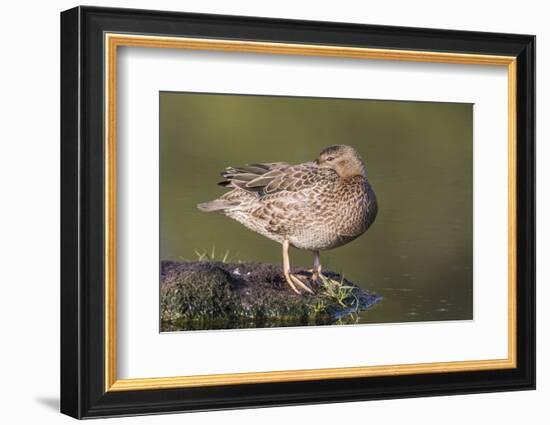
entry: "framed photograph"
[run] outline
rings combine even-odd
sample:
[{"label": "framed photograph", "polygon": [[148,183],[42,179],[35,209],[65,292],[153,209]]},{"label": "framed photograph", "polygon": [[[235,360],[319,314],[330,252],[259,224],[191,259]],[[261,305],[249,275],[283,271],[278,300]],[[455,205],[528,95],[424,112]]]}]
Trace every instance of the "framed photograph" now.
[{"label": "framed photograph", "polygon": [[79,418],[530,389],[535,387],[535,315],[534,160],[535,36],[87,7],[78,7],[61,13],[61,148],[62,236],[61,329],[61,412]]}]

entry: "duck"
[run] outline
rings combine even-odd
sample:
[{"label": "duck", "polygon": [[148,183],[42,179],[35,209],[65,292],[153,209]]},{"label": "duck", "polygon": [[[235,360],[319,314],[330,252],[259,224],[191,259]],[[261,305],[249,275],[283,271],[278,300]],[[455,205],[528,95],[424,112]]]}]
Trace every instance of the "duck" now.
[{"label": "duck", "polygon": [[378,205],[374,191],[368,181],[365,163],[356,149],[351,146],[342,144],[330,146],[322,150],[315,160],[293,165],[286,162],[254,163],[239,167],[228,167],[220,173],[224,180],[217,183],[228,190],[219,198],[196,205],[199,210],[205,212],[218,212],[240,223],[249,229],[282,245],[283,271],[286,282],[292,291],[300,295],[315,293],[307,277],[292,273],[289,256],[289,247],[310,251],[314,254],[310,280],[317,283],[322,274],[320,253],[345,245],[362,235],[371,227],[378,213]]}]

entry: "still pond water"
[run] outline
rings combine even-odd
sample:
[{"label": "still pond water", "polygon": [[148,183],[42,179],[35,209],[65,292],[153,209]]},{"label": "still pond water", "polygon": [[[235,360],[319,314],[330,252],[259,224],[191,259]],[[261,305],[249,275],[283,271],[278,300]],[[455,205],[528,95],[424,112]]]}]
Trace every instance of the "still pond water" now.
[{"label": "still pond water", "polygon": [[[196,210],[196,204],[218,197],[224,190],[215,184],[220,180],[219,172],[228,165],[238,166],[249,163],[282,161],[298,163],[314,159],[324,147],[334,144],[349,144],[358,149],[366,163],[369,180],[377,195],[379,211],[376,221],[366,234],[347,245],[321,254],[324,268],[343,274],[351,281],[382,296],[383,300],[373,308],[360,314],[359,323],[375,323],[472,319],[473,299],[472,263],[472,138],[473,112],[471,104],[383,101],[178,93],[162,92],[160,96],[160,129],[161,259],[197,259],[195,251],[211,251],[214,246],[219,255],[228,251],[231,260],[281,263],[281,247],[220,214],[206,214]],[[296,266],[311,266],[311,253],[291,250],[291,263]]]}]

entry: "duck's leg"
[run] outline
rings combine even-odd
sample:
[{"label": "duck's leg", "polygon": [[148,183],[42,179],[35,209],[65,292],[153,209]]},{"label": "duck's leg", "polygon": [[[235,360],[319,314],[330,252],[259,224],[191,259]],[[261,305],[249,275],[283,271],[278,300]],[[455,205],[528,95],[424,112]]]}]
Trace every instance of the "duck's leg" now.
[{"label": "duck's leg", "polygon": [[313,252],[314,256],[314,260],[312,274],[312,281],[316,281],[320,278],[322,268],[320,260],[320,254],[318,250],[314,251]]},{"label": "duck's leg", "polygon": [[287,282],[293,291],[298,294],[302,294],[301,293],[296,287],[294,283],[290,277],[290,264],[288,252],[289,244],[287,240],[283,240],[283,270],[285,278]]},{"label": "duck's leg", "polygon": [[287,282],[293,291],[298,294],[302,293],[295,287],[297,286],[309,293],[313,294],[313,291],[304,283],[296,276],[291,273],[289,256],[288,252],[289,248],[289,244],[288,240],[283,240],[283,270],[285,278]]}]

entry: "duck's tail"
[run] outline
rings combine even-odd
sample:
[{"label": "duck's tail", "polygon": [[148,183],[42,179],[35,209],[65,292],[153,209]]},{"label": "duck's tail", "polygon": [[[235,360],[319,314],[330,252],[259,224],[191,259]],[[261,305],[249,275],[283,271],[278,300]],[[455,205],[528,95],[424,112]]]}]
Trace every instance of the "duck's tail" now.
[{"label": "duck's tail", "polygon": [[197,207],[200,211],[207,212],[223,211],[231,207],[236,205],[237,203],[222,199],[215,199],[215,200],[198,204]]}]

